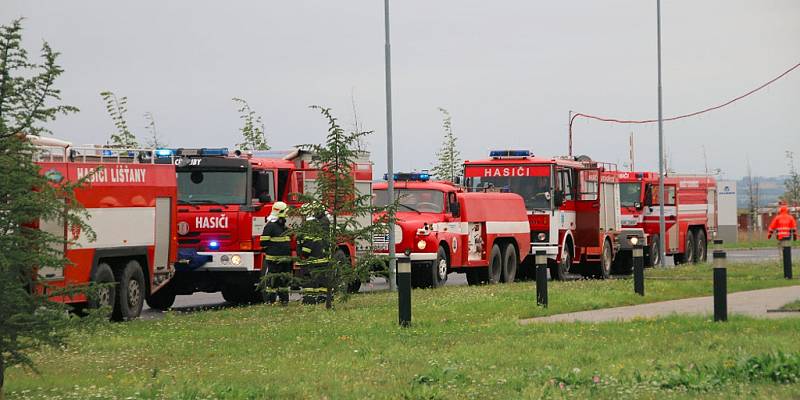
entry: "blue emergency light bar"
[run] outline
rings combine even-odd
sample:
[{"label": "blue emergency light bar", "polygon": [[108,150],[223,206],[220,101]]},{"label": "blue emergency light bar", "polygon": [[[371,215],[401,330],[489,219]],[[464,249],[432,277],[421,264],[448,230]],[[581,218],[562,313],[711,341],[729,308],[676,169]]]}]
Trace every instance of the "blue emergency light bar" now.
[{"label": "blue emergency light bar", "polygon": [[490,153],[490,157],[495,159],[510,158],[526,158],[531,156],[531,152],[528,150],[491,150]]},{"label": "blue emergency light bar", "polygon": [[215,250],[219,249],[219,243],[216,241],[212,241],[210,242],[209,243],[209,249]]},{"label": "blue emergency light bar", "polygon": [[154,154],[158,157],[169,157],[174,155],[175,154],[175,150],[171,149],[156,149]]},{"label": "blue emergency light bar", "polygon": [[204,148],[200,149],[200,155],[203,156],[226,156],[230,153],[229,152],[228,148]]},{"label": "blue emergency light bar", "polygon": [[[393,174],[393,179],[396,181],[416,181],[425,182],[430,180],[430,174],[426,172],[413,172],[409,173],[397,173]],[[388,180],[388,174],[384,174],[384,180]]]}]

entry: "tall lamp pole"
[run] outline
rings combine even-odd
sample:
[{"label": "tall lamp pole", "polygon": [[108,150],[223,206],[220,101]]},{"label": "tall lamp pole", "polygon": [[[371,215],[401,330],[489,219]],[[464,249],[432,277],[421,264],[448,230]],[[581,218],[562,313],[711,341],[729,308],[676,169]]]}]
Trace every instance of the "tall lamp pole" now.
[{"label": "tall lamp pole", "polygon": [[661,61],[661,25],[660,0],[656,0],[657,10],[657,33],[658,73],[658,140],[659,162],[659,247],[661,267],[666,267],[665,248],[665,221],[664,198],[664,173],[663,128],[662,99],[662,84]]},{"label": "tall lamp pole", "polygon": [[[389,5],[389,0],[384,0],[385,45],[385,76],[386,110],[387,148],[387,161],[388,199],[394,201],[393,156],[392,117],[391,84],[391,57],[390,34]],[[396,241],[394,227],[395,212],[390,209],[388,216],[388,228],[389,276],[389,287],[391,291],[397,291],[396,280],[397,269],[395,249]]]}]

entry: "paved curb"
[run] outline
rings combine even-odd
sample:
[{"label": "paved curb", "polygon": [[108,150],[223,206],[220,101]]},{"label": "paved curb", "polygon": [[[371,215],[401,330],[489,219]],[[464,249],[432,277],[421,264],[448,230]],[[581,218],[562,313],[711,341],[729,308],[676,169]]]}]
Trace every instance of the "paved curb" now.
[{"label": "paved curb", "polygon": [[[628,306],[563,314],[519,320],[520,324],[525,325],[535,323],[564,322],[589,322],[628,321],[633,319],[654,318],[678,314],[707,315],[713,314],[713,296],[692,298]],[[771,309],[776,309],[790,302],[800,299],[800,285],[794,286],[756,290],[732,293],[728,295],[728,314],[738,314],[761,318],[783,318],[800,316],[798,313],[767,313]]]}]

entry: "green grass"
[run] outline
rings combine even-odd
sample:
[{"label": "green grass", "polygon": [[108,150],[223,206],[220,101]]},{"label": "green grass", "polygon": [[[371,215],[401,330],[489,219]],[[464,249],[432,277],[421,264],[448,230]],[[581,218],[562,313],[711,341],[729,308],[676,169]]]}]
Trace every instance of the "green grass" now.
[{"label": "green grass", "polygon": [[796,301],[786,304],[780,308],[782,309],[780,310],[793,311],[800,311],[800,299],[796,300]]},{"label": "green grass", "polygon": [[[19,368],[10,369],[7,379],[7,399],[162,398],[192,399],[329,398],[429,399],[588,398],[788,398],[800,396],[800,340],[800,319],[759,320],[734,316],[726,323],[713,323],[706,317],[678,317],[622,323],[580,324],[571,323],[519,325],[518,318],[711,294],[710,266],[690,266],[665,270],[648,270],[647,297],[633,295],[631,280],[551,282],[549,309],[536,307],[533,282],[477,287],[454,287],[413,291],[413,326],[405,329],[397,327],[396,295],[391,293],[361,294],[327,312],[322,306],[252,306],[187,314],[169,313],[162,319],[105,325],[95,332],[76,332],[70,348],[44,350],[35,355],[41,376]],[[789,285],[776,264],[747,265],[739,264],[729,266],[729,289],[733,291]]]},{"label": "green grass", "polygon": [[[727,242],[723,243],[723,248],[728,249],[743,249],[766,248],[778,248],[778,241],[774,239],[757,239],[755,240],[744,240],[737,242]],[[713,244],[709,246],[713,249]]]}]

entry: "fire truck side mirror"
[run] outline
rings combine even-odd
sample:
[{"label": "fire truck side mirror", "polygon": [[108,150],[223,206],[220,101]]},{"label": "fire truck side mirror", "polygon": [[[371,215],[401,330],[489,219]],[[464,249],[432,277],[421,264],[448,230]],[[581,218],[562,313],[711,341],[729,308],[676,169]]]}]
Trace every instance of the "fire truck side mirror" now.
[{"label": "fire truck side mirror", "polygon": [[462,181],[460,176],[456,176],[455,178],[454,176],[454,181],[453,183],[457,185],[461,185],[461,183]]},{"label": "fire truck side mirror", "polygon": [[270,195],[266,192],[262,192],[259,196],[258,198],[259,202],[263,204],[272,202],[272,199]]}]

